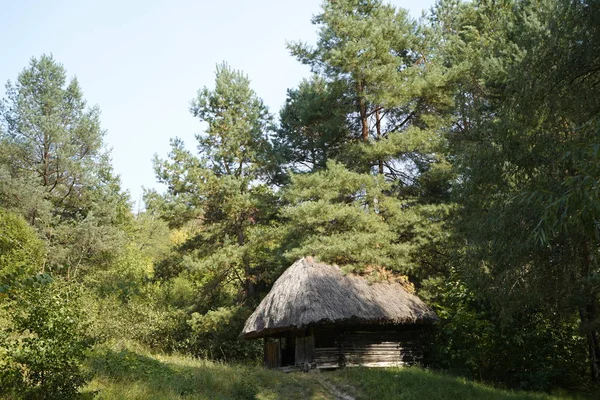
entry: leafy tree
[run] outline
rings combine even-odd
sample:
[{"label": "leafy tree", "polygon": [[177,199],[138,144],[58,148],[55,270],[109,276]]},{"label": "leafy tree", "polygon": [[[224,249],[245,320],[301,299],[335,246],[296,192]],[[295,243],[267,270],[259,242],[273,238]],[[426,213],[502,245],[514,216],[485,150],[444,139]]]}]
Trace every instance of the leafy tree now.
[{"label": "leafy tree", "polygon": [[[584,361],[572,344],[582,344],[573,321],[578,314],[587,337],[592,377],[598,378],[597,324],[598,290],[597,282],[598,218],[594,211],[596,198],[590,191],[598,177],[593,154],[583,149],[593,148],[597,140],[597,75],[593,66],[598,63],[596,52],[590,50],[598,47],[597,22],[593,16],[595,3],[525,2],[514,1],[491,5],[481,1],[471,5],[442,2],[436,18],[445,37],[445,53],[456,83],[457,106],[452,134],[460,180],[455,192],[462,207],[457,232],[464,241],[463,273],[479,296],[490,302],[493,310],[499,317],[497,325],[506,329],[512,325],[516,336],[517,325],[529,331],[543,331],[548,320],[569,344],[573,370],[578,370]],[[558,354],[546,361],[545,371],[556,377],[560,361]],[[532,336],[526,336],[532,348],[543,345]],[[530,359],[532,365],[540,360]],[[564,55],[558,61],[556,54]]]}]

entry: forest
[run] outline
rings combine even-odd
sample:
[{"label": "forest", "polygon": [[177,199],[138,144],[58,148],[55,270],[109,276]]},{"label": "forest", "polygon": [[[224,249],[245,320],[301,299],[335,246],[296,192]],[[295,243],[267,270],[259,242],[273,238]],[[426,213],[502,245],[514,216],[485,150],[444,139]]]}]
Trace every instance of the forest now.
[{"label": "forest", "polygon": [[238,339],[245,321],[284,270],[300,257],[311,256],[373,280],[400,279],[441,317],[427,338],[426,367],[507,390],[576,393],[594,397],[600,378],[600,6],[599,0],[439,0],[425,17],[414,21],[406,11],[379,0],[325,0],[312,21],[317,32],[317,43],[288,42],[290,55],[311,68],[312,76],[287,91],[286,103],[279,111],[268,110],[247,75],[224,62],[216,66],[213,85],[199,89],[188,110],[199,121],[195,144],[172,137],[168,156],[153,158],[156,179],[166,190],[145,190],[143,211],[132,210],[132,202],[111,165],[98,106],[88,105],[75,75],[50,54],[35,55],[18,76],[6,84],[6,94],[0,103],[0,398],[79,399],[100,365],[107,369],[119,346],[140,347],[154,354],[178,355],[230,365],[258,365],[262,356],[262,343]]}]

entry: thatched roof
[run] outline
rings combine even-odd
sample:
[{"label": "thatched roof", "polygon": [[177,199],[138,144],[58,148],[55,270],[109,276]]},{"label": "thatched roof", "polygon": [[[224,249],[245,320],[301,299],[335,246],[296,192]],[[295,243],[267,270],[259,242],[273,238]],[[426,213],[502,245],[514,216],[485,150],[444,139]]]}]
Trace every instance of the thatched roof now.
[{"label": "thatched roof", "polygon": [[266,336],[277,332],[294,329],[300,329],[313,324],[326,323],[354,323],[381,324],[430,323],[438,319],[435,313],[416,296],[409,293],[398,283],[379,282],[371,284],[361,277],[343,274],[338,266],[314,262],[311,258],[301,258],[286,270],[274,284],[271,290],[254,312],[247,320],[241,336],[248,339]]}]

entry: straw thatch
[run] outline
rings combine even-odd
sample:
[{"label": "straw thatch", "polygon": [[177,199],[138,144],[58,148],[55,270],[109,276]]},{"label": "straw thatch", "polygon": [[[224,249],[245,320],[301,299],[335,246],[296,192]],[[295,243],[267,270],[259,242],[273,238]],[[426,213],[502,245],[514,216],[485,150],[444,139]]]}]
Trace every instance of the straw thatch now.
[{"label": "straw thatch", "polygon": [[416,323],[429,323],[437,320],[437,316],[416,296],[409,293],[398,283],[379,282],[371,284],[361,277],[343,274],[338,266],[314,262],[311,258],[304,258],[299,260],[286,270],[276,282],[271,290],[251,316],[247,320],[241,336],[248,339],[266,336],[278,332],[303,328],[313,324],[326,323],[397,324]]}]

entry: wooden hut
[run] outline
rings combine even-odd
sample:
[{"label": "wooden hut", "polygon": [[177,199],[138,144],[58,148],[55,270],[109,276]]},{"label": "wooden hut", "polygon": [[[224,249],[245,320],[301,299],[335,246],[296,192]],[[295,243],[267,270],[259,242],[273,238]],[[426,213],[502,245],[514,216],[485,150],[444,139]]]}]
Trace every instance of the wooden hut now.
[{"label": "wooden hut", "polygon": [[370,283],[362,277],[344,274],[338,266],[318,263],[310,258],[303,258],[296,262],[284,272],[251,316],[247,320],[241,336],[246,339],[264,338],[264,353],[265,365],[270,368],[293,366],[304,368],[336,368],[344,366],[370,366],[377,367],[410,365],[421,361],[423,353],[421,339],[424,327],[438,319],[435,313],[416,296],[407,292],[401,284],[386,282]]}]

